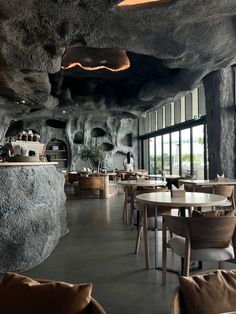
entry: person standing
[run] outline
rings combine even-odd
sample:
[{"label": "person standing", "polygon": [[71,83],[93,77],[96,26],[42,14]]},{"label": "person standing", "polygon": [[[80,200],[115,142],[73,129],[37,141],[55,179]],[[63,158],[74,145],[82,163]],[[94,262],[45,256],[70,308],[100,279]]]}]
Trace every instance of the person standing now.
[{"label": "person standing", "polygon": [[124,160],[123,163],[125,171],[130,172],[134,172],[134,160],[133,156],[131,152],[128,152],[127,155]]}]

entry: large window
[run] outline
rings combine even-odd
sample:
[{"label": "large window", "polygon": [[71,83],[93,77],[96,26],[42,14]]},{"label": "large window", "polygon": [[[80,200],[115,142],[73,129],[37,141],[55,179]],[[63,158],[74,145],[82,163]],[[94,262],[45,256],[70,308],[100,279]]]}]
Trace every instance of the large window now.
[{"label": "large window", "polygon": [[155,174],[156,170],[155,155],[155,138],[150,138],[149,141],[149,173],[151,174]]},{"label": "large window", "polygon": [[149,112],[144,119],[139,120],[140,139],[143,143],[142,159],[141,166],[149,170],[150,174],[157,174],[163,171],[167,174],[186,176],[191,176],[195,175],[199,178],[207,178],[207,150],[206,137],[205,99],[204,88],[202,84],[200,87],[176,101]]},{"label": "large window", "polygon": [[[206,129],[204,122],[203,124],[195,125],[189,127],[181,128],[178,131],[170,132],[152,137],[145,141],[143,154],[145,163],[144,167],[149,170],[149,174],[160,174],[163,170],[166,174],[170,174],[184,176],[192,176],[194,175],[202,179],[207,177],[206,147],[206,143],[204,142]],[[148,161],[146,160],[146,156],[148,156]]]}]

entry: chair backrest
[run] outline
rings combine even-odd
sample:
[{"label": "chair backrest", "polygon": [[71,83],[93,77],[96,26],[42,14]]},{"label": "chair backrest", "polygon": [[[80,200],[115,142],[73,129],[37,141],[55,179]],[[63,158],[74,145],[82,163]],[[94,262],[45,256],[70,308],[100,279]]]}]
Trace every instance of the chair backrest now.
[{"label": "chair backrest", "polygon": [[187,218],[183,217],[169,216],[163,216],[163,224],[165,224],[168,228],[170,231],[179,236],[185,237],[186,231],[187,222]]},{"label": "chair backrest", "polygon": [[223,196],[229,198],[231,198],[233,194],[234,190],[234,185],[217,185],[213,187],[213,190],[214,194],[222,195]]},{"label": "chair backrest", "polygon": [[236,222],[236,216],[232,217],[184,217],[164,216],[164,222],[168,229],[177,235],[184,237],[188,236],[190,240],[191,246],[193,249],[204,248],[224,248],[228,246],[233,235],[235,230]]},{"label": "chair backrest", "polygon": [[189,222],[189,230],[191,245],[192,248],[224,248],[228,246],[232,237],[234,233],[236,222],[236,216],[232,217],[196,217],[188,218]]},{"label": "chair backrest", "polygon": [[236,222],[236,216],[232,217],[182,217],[164,216],[164,222],[168,229],[177,235],[185,237],[188,236],[190,240],[191,246],[193,249],[202,248],[224,248],[228,246],[233,235],[235,230]]}]

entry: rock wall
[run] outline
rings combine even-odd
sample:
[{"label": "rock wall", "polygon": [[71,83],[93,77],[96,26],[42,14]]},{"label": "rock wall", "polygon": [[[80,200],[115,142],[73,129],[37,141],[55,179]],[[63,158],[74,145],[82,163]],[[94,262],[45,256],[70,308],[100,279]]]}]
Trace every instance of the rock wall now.
[{"label": "rock wall", "polygon": [[49,165],[47,166],[36,166],[0,167],[0,253],[1,257],[0,262],[0,273],[11,271],[24,271],[42,262],[50,254],[57,244],[61,236],[68,232],[66,220],[64,184],[64,179],[54,166]]},{"label": "rock wall", "polygon": [[205,89],[206,101],[207,122],[208,140],[209,170],[209,178],[215,178],[217,174],[223,174],[230,178],[235,178],[236,173],[235,160],[235,145],[236,141],[235,132],[235,109],[236,111],[234,95],[234,77],[233,68],[229,67],[229,68],[211,73],[203,81]]},{"label": "rock wall", "polygon": [[123,160],[129,151],[135,156],[135,164],[138,165],[138,157],[137,120],[129,118],[124,118],[106,115],[102,117],[98,115],[89,113],[70,118],[66,122],[65,127],[57,128],[51,126],[47,126],[47,120],[43,119],[39,121],[24,121],[24,129],[33,129],[37,131],[41,134],[41,142],[48,144],[47,143],[54,138],[64,141],[67,145],[69,162],[68,167],[71,170],[80,169],[84,167],[89,167],[79,158],[79,152],[83,144],[88,146],[98,144],[98,145],[103,144],[105,156],[103,167],[107,169],[123,169]]}]

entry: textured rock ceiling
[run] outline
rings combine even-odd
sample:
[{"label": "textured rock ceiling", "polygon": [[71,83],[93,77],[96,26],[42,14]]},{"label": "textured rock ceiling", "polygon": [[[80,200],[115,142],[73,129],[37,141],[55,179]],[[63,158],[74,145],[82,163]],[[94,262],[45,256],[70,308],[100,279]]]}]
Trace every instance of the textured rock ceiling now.
[{"label": "textured rock ceiling", "polygon": [[[70,115],[92,110],[132,116],[180,96],[195,87],[208,73],[235,63],[236,49],[236,0],[193,0],[159,1],[133,6],[122,6],[122,1],[100,0],[43,0],[39,1],[27,0],[0,0],[0,96],[0,108],[13,117],[33,118],[38,117],[60,117],[64,111]],[[76,66],[65,69],[71,63],[78,63],[84,67]],[[102,66],[95,70],[90,67]],[[119,71],[125,63],[124,69]]]}]

